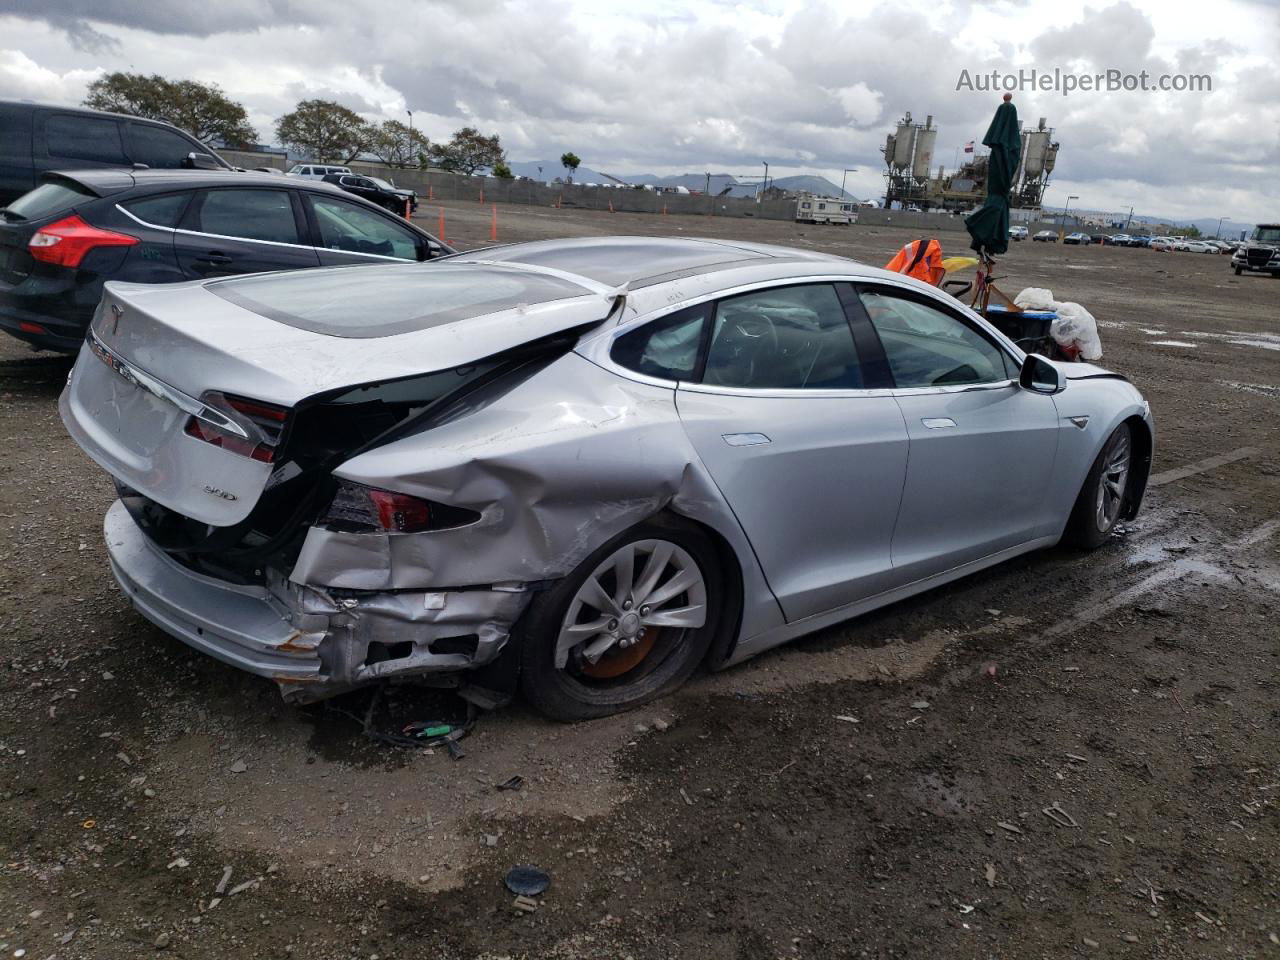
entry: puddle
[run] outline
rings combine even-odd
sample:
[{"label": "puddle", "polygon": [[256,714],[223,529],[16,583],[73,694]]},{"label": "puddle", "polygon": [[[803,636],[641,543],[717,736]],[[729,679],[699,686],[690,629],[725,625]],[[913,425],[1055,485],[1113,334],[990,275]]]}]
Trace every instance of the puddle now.
[{"label": "puddle", "polygon": [[1176,558],[1189,549],[1192,544],[1185,542],[1173,542],[1168,541],[1161,543],[1148,543],[1140,542],[1132,544],[1125,558],[1125,566],[1133,567],[1162,562]]},{"label": "puddle", "polygon": [[1275,398],[1280,398],[1280,387],[1272,385],[1243,383],[1227,381],[1216,381],[1221,385],[1245,392],[1261,396]]},{"label": "puddle", "polygon": [[1227,340],[1228,343],[1236,345],[1247,346],[1276,351],[1280,351],[1280,339],[1276,340],[1247,338],[1231,339]]},{"label": "puddle", "polygon": [[1171,347],[1188,348],[1196,348],[1197,344],[1191,342],[1175,340],[1156,340],[1149,343],[1155,345]]},{"label": "puddle", "polygon": [[1160,336],[1166,334],[1166,330],[1158,328],[1139,328],[1141,333],[1152,336]]}]

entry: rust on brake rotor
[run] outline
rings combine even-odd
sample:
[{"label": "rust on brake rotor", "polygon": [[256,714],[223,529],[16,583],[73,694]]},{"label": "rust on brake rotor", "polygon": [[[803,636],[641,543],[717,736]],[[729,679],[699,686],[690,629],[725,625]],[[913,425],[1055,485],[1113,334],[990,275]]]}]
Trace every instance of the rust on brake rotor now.
[{"label": "rust on brake rotor", "polygon": [[623,675],[636,667],[643,661],[653,648],[659,631],[655,629],[646,629],[630,647],[616,647],[594,663],[584,662],[580,668],[583,675],[596,679],[612,679]]}]

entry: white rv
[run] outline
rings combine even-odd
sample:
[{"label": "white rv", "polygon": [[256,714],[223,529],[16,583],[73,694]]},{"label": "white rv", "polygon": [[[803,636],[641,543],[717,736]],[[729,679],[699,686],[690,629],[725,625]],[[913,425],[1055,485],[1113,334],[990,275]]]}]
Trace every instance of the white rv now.
[{"label": "white rv", "polygon": [[847,225],[857,222],[857,206],[855,201],[819,196],[808,193],[802,193],[798,195],[795,220],[799,222],[818,224],[823,223]]}]

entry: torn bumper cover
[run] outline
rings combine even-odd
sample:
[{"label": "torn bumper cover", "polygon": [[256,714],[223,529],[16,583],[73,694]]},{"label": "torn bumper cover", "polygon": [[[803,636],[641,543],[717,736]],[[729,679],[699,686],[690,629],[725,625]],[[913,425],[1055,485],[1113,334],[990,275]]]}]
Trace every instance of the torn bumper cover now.
[{"label": "torn bumper cover", "polygon": [[457,672],[488,664],[498,656],[530,597],[522,583],[461,590],[377,592],[337,591],[292,583],[277,574],[264,586],[243,586],[205,576],[178,564],[150,542],[119,500],[109,508],[103,527],[113,574],[140,613],[153,623],[200,651],[233,666],[277,681],[287,702],[312,702],[377,679]]}]

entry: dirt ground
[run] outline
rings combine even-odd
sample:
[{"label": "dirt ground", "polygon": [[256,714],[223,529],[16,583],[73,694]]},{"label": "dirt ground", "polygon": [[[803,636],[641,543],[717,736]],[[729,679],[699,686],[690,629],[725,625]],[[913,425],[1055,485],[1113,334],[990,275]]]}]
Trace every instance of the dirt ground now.
[{"label": "dirt ground", "polygon": [[[723,673],[698,678],[678,694],[631,715],[569,727],[542,721],[520,704],[481,718],[460,760],[366,742],[355,719],[365,695],[302,711],[284,706],[273,686],[190,651],[137,616],[111,581],[99,530],[111,485],[62,431],[55,405],[69,362],[0,341],[0,936],[0,957],[121,958],[161,952],[188,958],[536,958],[1131,957],[1280,957],[1280,439],[1280,281],[1231,274],[1225,257],[1020,242],[1004,260],[1007,291],[1035,285],[1084,304],[1103,322],[1104,361],[1144,389],[1157,417],[1157,475],[1141,517],[1094,555],[1050,549],[810,637]],[[499,208],[500,240],[631,233],[742,238],[830,250],[880,264],[913,235],[904,229]],[[533,914],[516,913],[501,877],[514,864],[539,864],[553,879]],[[454,203],[445,207],[448,240],[465,247],[488,242],[490,208]],[[428,718],[455,707],[439,693],[402,691],[389,704],[398,716]],[[941,235],[947,254],[964,253],[963,232]],[[522,790],[495,788],[519,774]]]}]

